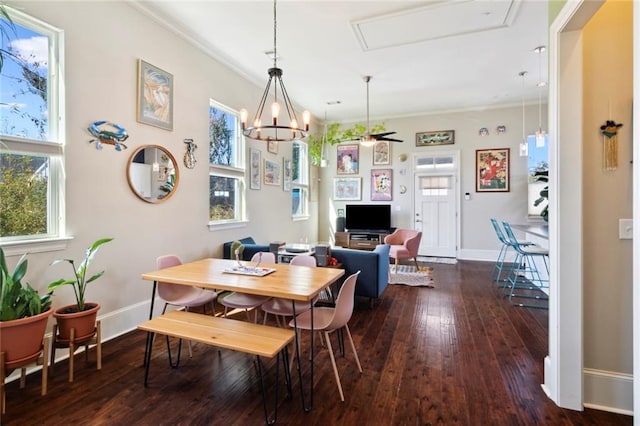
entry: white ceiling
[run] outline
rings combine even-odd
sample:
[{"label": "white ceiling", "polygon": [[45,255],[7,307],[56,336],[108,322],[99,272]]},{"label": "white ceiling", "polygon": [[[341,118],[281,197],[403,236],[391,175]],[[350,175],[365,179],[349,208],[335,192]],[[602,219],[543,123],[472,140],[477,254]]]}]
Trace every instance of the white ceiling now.
[{"label": "white ceiling", "polygon": [[[283,79],[292,100],[322,119],[326,112],[329,121],[362,121],[366,115],[366,87],[362,77],[370,74],[370,120],[437,112],[482,108],[504,105],[521,105],[523,94],[527,102],[537,102],[539,95],[546,100],[546,89],[537,88],[538,80],[547,81],[547,51],[541,57],[533,51],[536,46],[547,45],[548,23],[547,1],[540,0],[361,1],[298,0],[280,0],[277,4],[277,36],[278,66],[284,70]],[[221,1],[153,0],[132,2],[141,10],[196,42],[211,55],[224,62],[262,88],[267,84],[267,70],[274,62],[264,53],[273,50],[273,1]],[[246,106],[250,112],[259,103],[257,98],[255,104]],[[528,71],[524,80],[518,73]],[[338,106],[326,103],[340,100]]]}]

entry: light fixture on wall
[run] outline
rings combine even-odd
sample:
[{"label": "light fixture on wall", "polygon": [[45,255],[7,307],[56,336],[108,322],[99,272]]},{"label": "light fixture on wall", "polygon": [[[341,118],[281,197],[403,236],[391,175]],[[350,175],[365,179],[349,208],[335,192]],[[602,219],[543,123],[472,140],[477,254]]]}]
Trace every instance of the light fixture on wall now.
[{"label": "light fixture on wall", "polygon": [[525,77],[528,71],[521,71],[519,74],[522,80],[522,92],[521,96],[522,102],[522,139],[520,143],[519,149],[519,153],[521,157],[528,157],[528,144],[526,135],[525,122],[525,104],[524,99],[525,81]]},{"label": "light fixture on wall", "polygon": [[[296,113],[282,80],[282,69],[277,67],[277,36],[276,0],[273,2],[273,22],[274,30],[273,67],[268,69],[269,79],[255,114],[252,125],[247,127],[248,111],[244,109],[240,110],[243,134],[249,138],[264,141],[291,141],[300,140],[308,136],[310,116],[308,111],[303,111],[303,127],[300,127]],[[271,116],[270,121],[264,121],[272,124],[263,124],[262,116],[265,105],[270,96],[270,90],[273,82],[273,101],[271,105]],[[283,108],[288,113],[289,125],[282,125],[279,121],[279,115]],[[279,104],[279,97],[284,105]]]},{"label": "light fixture on wall", "polygon": [[539,117],[538,128],[536,132],[536,147],[544,147],[546,134],[542,127],[541,97],[542,88],[546,86],[546,82],[542,80],[542,55],[546,50],[546,46],[539,46],[534,49],[534,52],[538,54],[539,64],[539,73],[537,86],[538,88],[538,115]]}]

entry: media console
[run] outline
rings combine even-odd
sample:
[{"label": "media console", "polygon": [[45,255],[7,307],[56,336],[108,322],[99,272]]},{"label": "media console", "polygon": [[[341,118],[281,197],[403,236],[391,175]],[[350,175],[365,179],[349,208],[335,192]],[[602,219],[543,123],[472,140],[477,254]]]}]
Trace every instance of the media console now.
[{"label": "media console", "polygon": [[335,245],[337,246],[354,249],[367,250],[373,250],[378,244],[383,244],[385,235],[389,235],[389,232],[377,232],[356,231],[352,232],[335,232]]}]

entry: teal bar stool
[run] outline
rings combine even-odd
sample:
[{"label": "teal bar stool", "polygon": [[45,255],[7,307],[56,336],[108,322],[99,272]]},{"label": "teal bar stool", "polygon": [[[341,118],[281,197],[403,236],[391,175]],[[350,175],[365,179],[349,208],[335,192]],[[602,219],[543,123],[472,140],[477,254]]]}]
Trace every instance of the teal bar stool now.
[{"label": "teal bar stool", "polygon": [[[516,258],[513,264],[503,287],[503,294],[506,295],[508,290],[509,300],[515,306],[548,309],[548,296],[541,290],[549,288],[548,278],[542,278],[535,259],[541,260],[546,270],[546,277],[548,277],[549,271],[547,258],[548,260],[549,250],[534,244],[523,245],[518,242],[510,225],[508,222],[503,222],[506,239],[516,252]],[[525,302],[525,300],[534,300],[538,303],[533,303]]]},{"label": "teal bar stool", "polygon": [[[491,279],[498,285],[507,281],[507,275],[502,273],[506,272],[507,265],[505,265],[505,261],[509,248],[513,248],[513,244],[506,238],[498,222],[495,218],[491,218],[490,220],[498,239],[502,245],[494,266],[494,271]],[[517,244],[524,246],[530,246],[534,243],[527,241],[517,240]]]}]

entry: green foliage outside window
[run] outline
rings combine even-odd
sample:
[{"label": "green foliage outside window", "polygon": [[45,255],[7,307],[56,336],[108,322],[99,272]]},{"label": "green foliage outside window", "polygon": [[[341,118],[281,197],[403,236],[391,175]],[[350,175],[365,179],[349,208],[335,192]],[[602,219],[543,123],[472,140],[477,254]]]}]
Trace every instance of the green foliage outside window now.
[{"label": "green foliage outside window", "polygon": [[228,166],[236,166],[233,163],[233,152],[232,145],[235,141],[233,139],[233,129],[229,124],[229,114],[210,106],[209,129],[209,137],[210,143],[209,158],[210,164]]},{"label": "green foliage outside window", "polygon": [[23,155],[1,154],[0,162],[0,237],[47,234],[47,201],[48,179],[48,157],[34,157]]}]

